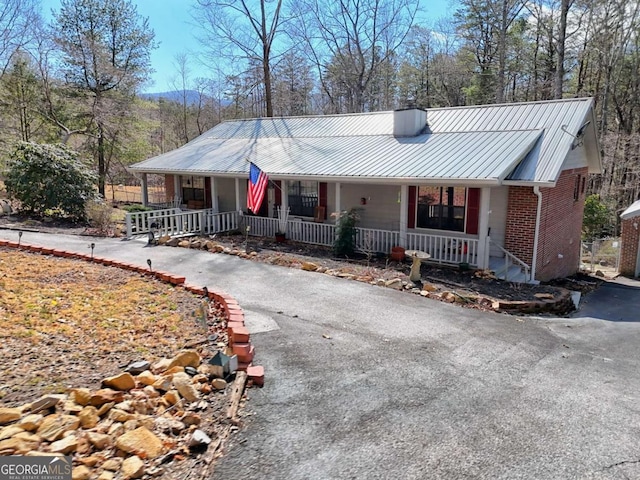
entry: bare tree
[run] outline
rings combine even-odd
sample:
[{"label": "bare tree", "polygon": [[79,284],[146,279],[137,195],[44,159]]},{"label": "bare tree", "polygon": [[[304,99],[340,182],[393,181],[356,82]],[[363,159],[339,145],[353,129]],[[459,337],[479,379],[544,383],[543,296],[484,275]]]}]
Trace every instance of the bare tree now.
[{"label": "bare tree", "polygon": [[39,17],[36,7],[38,4],[37,0],[0,0],[0,63],[1,72],[4,73],[11,60],[12,56],[19,50],[27,44],[32,37],[32,26],[39,23]]},{"label": "bare tree", "polygon": [[[316,67],[322,88],[329,97],[335,111],[344,109],[348,112],[359,112],[365,110],[366,91],[375,76],[380,74],[381,67],[386,65],[407,36],[413,24],[418,7],[418,0],[342,0],[335,2],[327,2],[319,0],[302,0],[295,2],[296,21],[292,34],[297,41],[306,45],[307,53]],[[347,95],[347,101],[344,105],[335,97],[336,91]],[[336,86],[342,87],[336,90]]]},{"label": "bare tree", "polygon": [[[271,69],[274,56],[274,49],[275,41],[283,23],[282,8],[282,0],[271,2],[267,0],[259,0],[259,9],[245,0],[198,0],[194,17],[204,30],[204,35],[201,39],[201,43],[208,52],[210,57],[224,56],[233,62],[243,61],[249,70],[259,64],[262,71],[262,80],[264,91],[267,117],[273,116],[272,79]],[[212,45],[217,46],[212,49]]]}]

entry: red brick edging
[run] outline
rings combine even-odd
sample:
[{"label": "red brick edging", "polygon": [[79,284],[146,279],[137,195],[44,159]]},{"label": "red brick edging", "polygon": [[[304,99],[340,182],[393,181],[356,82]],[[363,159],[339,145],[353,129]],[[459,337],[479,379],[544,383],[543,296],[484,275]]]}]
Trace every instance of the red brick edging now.
[{"label": "red brick edging", "polygon": [[264,367],[253,365],[253,359],[255,355],[255,349],[250,340],[250,335],[244,324],[244,313],[235,298],[226,293],[213,291],[185,283],[186,278],[163,271],[152,270],[146,267],[90,255],[17,242],[9,240],[0,239],[0,247],[14,248],[40,254],[66,258],[78,259],[107,266],[111,266],[153,277],[176,286],[180,286],[191,293],[202,296],[207,292],[209,299],[218,302],[223,308],[227,321],[227,330],[229,346],[238,358],[238,370],[246,371],[248,378],[255,385],[264,386]]}]

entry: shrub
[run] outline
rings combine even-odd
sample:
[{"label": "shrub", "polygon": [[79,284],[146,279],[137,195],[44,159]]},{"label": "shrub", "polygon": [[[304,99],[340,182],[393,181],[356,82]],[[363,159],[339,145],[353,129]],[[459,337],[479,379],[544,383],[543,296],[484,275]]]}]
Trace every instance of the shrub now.
[{"label": "shrub", "polygon": [[124,210],[130,213],[141,212],[149,211],[154,210],[150,207],[147,207],[143,205],[139,204],[135,204],[131,205],[125,205],[121,207]]},{"label": "shrub", "polygon": [[94,199],[87,202],[86,207],[86,217],[91,227],[95,228],[98,234],[103,235],[107,235],[113,232],[115,228],[115,222],[113,218],[113,208],[106,202],[98,199]]},{"label": "shrub", "polygon": [[585,200],[583,222],[582,231],[584,240],[591,241],[595,239],[608,236],[612,230],[612,217],[615,218],[612,214],[610,209],[600,198],[596,193],[588,196]]},{"label": "shrub", "polygon": [[39,144],[28,142],[20,142],[9,159],[5,177],[5,184],[8,195],[20,201],[22,209],[30,213],[41,216],[45,215],[48,210],[75,220],[85,220],[85,207],[87,202],[95,197],[95,176],[79,160],[78,153],[63,145]]},{"label": "shrub", "polygon": [[338,219],[336,230],[336,236],[333,247],[334,254],[338,256],[351,256],[355,253],[357,232],[356,225],[359,219],[359,208],[353,208],[348,211],[337,212],[332,214],[333,217],[337,217]]}]

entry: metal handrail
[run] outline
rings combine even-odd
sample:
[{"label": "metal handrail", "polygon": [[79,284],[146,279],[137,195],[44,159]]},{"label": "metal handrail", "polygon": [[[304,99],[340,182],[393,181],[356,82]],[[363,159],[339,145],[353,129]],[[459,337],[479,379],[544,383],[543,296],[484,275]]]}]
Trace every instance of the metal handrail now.
[{"label": "metal handrail", "polygon": [[504,248],[500,245],[496,243],[489,240],[491,244],[495,245],[505,256],[505,281],[508,281],[508,273],[510,265],[520,265],[521,271],[524,270],[525,278],[526,282],[531,282],[531,266],[526,263]]}]

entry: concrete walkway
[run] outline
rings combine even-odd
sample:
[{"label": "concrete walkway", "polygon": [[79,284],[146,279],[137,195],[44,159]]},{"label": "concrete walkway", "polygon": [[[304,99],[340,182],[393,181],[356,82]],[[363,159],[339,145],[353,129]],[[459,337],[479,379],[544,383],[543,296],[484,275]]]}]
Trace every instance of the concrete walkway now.
[{"label": "concrete walkway", "polygon": [[[640,323],[612,322],[593,315],[566,319],[514,317],[466,309],[404,293],[314,273],[257,263],[229,256],[164,247],[147,247],[145,242],[25,233],[21,241],[85,252],[94,240],[96,255],[145,264],[148,257],[156,268],[187,276],[187,282],[225,291],[235,296],[245,310],[257,351],[256,362],[266,367],[266,387],[250,390],[245,428],[232,439],[229,451],[216,468],[215,479],[514,479],[585,479],[640,478],[640,410],[637,403],[640,396]],[[0,238],[17,239],[16,232],[0,230]]]}]

